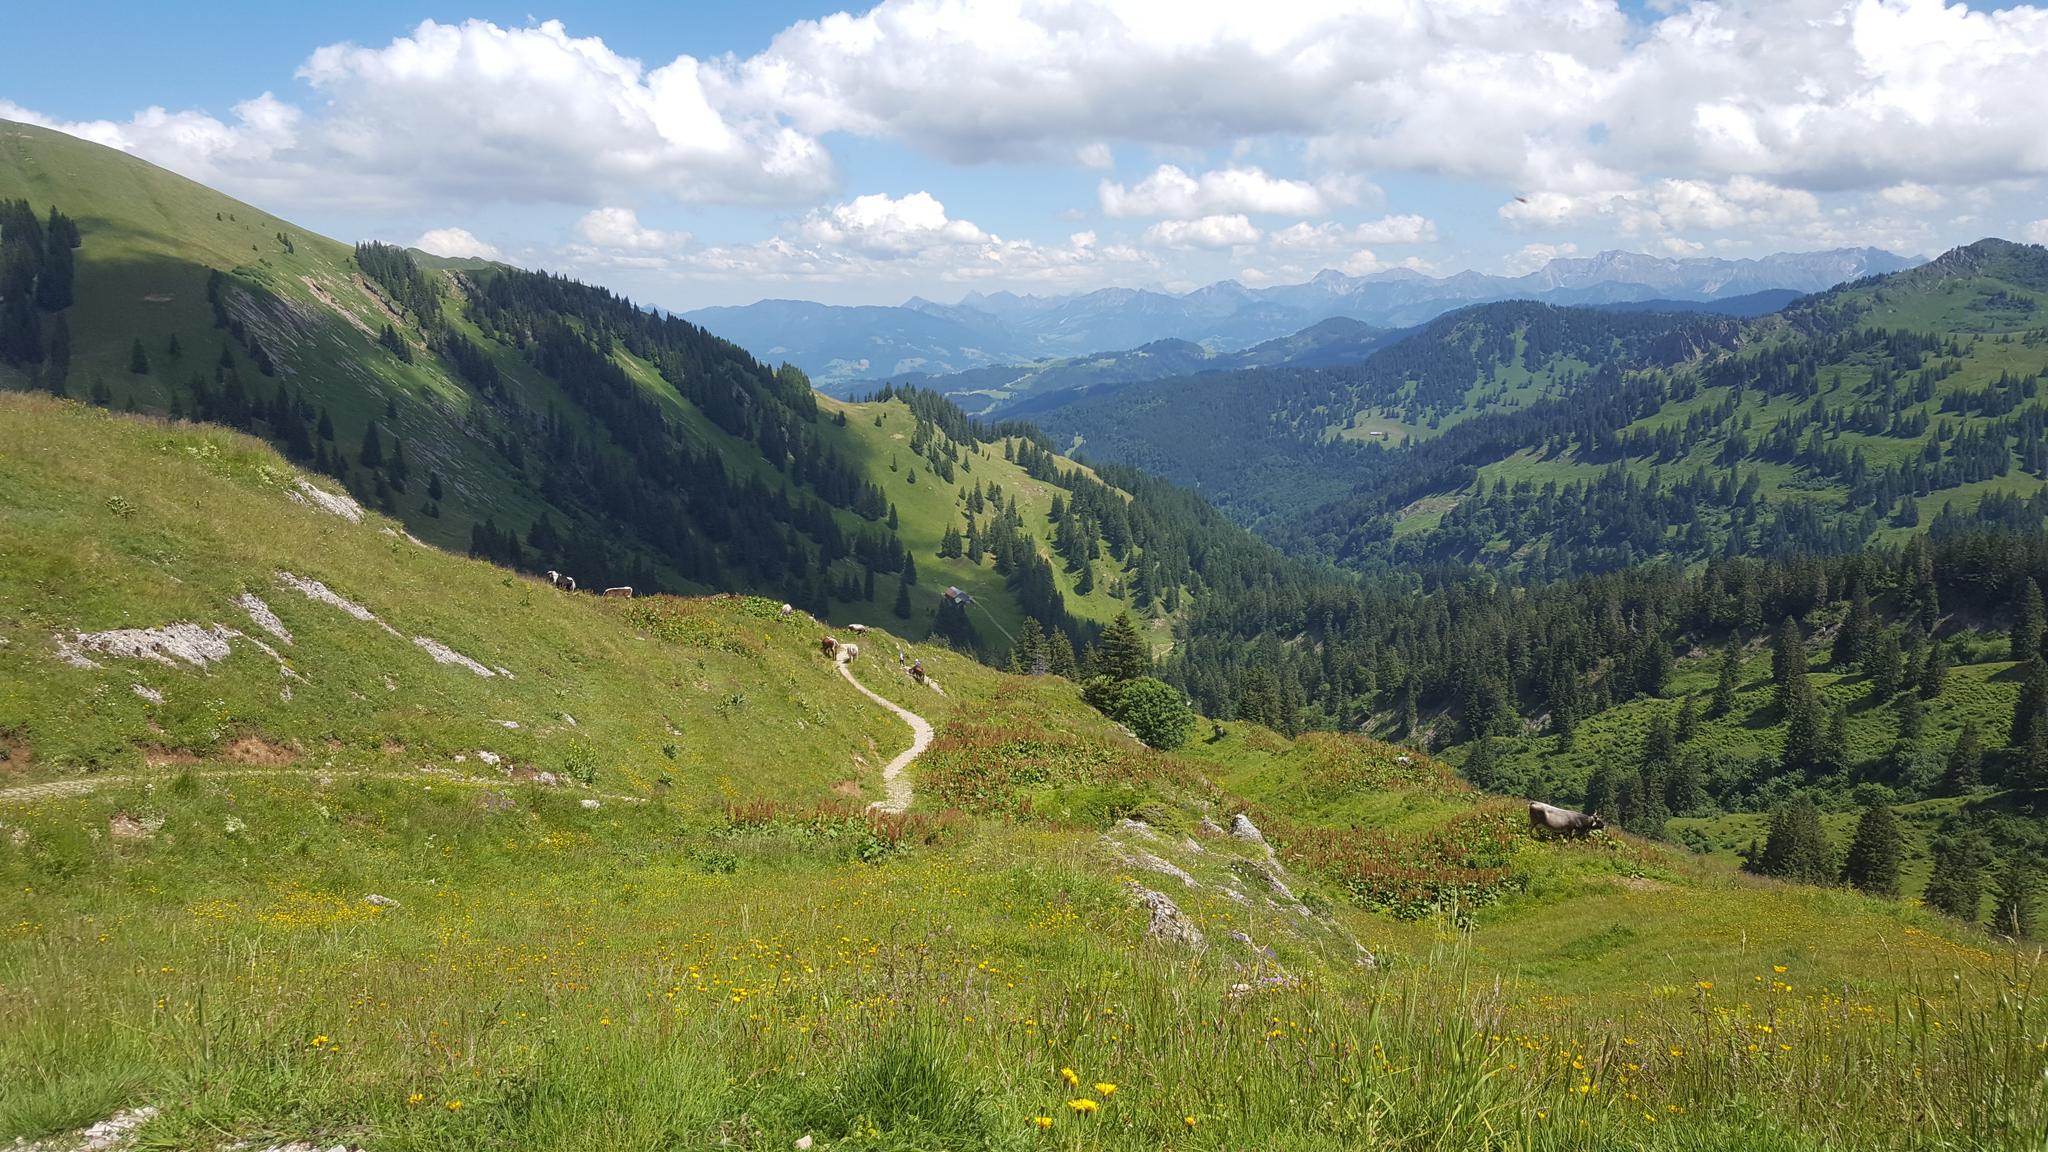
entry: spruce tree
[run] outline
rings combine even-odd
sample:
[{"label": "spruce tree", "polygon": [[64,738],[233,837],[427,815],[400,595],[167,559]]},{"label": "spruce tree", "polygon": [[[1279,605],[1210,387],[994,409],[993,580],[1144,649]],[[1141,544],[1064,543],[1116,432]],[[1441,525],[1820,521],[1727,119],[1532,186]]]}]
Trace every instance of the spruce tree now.
[{"label": "spruce tree", "polygon": [[1811,773],[1821,770],[1825,761],[1825,718],[1805,678],[1801,675],[1794,682],[1787,708],[1787,731],[1781,762],[1787,771]]},{"label": "spruce tree", "polygon": [[1682,816],[1705,807],[1707,800],[1697,752],[1689,752],[1679,756],[1667,774],[1664,782],[1666,810],[1673,816]]},{"label": "spruce tree", "polygon": [[1896,897],[1899,891],[1899,874],[1902,838],[1898,822],[1889,805],[1873,804],[1866,808],[1859,821],[1844,862],[1842,880],[1867,894]]},{"label": "spruce tree", "polygon": [[147,375],[150,371],[150,361],[141,339],[137,337],[132,341],[129,363],[129,372],[138,375]]},{"label": "spruce tree", "polygon": [[1912,693],[1904,693],[1895,700],[1893,708],[1897,722],[1897,740],[1910,746],[1917,746],[1923,735],[1924,713],[1919,697]]},{"label": "spruce tree", "polygon": [[1043,650],[1044,636],[1043,631],[1036,619],[1027,616],[1019,630],[1019,636],[1011,650],[1009,671],[1035,675],[1043,674],[1046,670],[1046,658]]},{"label": "spruce tree", "polygon": [[1476,787],[1489,791],[1498,790],[1498,760],[1491,737],[1483,736],[1472,744],[1463,767],[1466,779]]},{"label": "spruce tree", "polygon": [[1965,724],[1948,756],[1940,787],[1942,794],[1950,796],[1966,795],[1981,784],[1983,755],[1978,726],[1973,721]]},{"label": "spruce tree", "polygon": [[366,429],[358,456],[358,462],[367,469],[380,469],[384,461],[382,446],[375,421],[371,421]]},{"label": "spruce tree", "polygon": [[1930,700],[1937,698],[1945,688],[1949,670],[1949,659],[1945,645],[1935,641],[1928,646],[1923,665],[1918,678],[1918,692],[1923,699]]},{"label": "spruce tree", "polygon": [[1120,684],[1150,673],[1151,661],[1149,651],[1128,612],[1121,612],[1104,631],[1092,657],[1090,670],[1093,674],[1106,676]]},{"label": "spruce tree", "polygon": [[2009,856],[1993,885],[1994,909],[1990,925],[1995,933],[2017,940],[2032,938],[2035,928],[2034,869],[2024,850],[2017,850]]},{"label": "spruce tree", "polygon": [[1774,705],[1781,714],[1789,714],[1798,685],[1804,685],[1807,679],[1806,656],[1801,633],[1795,620],[1788,615],[1782,622],[1777,634],[1773,650],[1772,674],[1774,689]]},{"label": "spruce tree", "polygon": [[1688,694],[1682,702],[1674,726],[1674,738],[1677,744],[1684,745],[1692,741],[1698,733],[1698,711],[1696,699]]},{"label": "spruce tree", "polygon": [[914,559],[906,553],[904,557],[904,561],[900,576],[901,582],[906,585],[915,585],[918,581],[918,576]]},{"label": "spruce tree", "polygon": [[2031,740],[2036,730],[2048,721],[2048,666],[2037,653],[2023,666],[2021,683],[2009,732],[2008,745],[2016,749],[2025,747]]},{"label": "spruce tree", "polygon": [[2044,628],[2048,628],[2048,620],[2044,620],[2044,609],[2042,591],[2036,580],[2030,578],[2024,583],[2015,612],[2015,621],[2011,634],[2011,659],[2016,662],[2024,662],[2042,654]]},{"label": "spruce tree", "polygon": [[909,583],[905,581],[899,581],[898,591],[893,608],[894,615],[902,619],[910,619],[912,612],[912,608],[909,590]]},{"label": "spruce tree", "polygon": [[1982,897],[1982,871],[1990,855],[1981,835],[1954,817],[1946,819],[1929,846],[1933,865],[1922,899],[1927,906],[1956,919],[1972,923],[1977,919]]},{"label": "spruce tree", "polygon": [[1720,663],[1719,675],[1708,713],[1715,718],[1725,717],[1732,712],[1736,704],[1741,672],[1742,657],[1741,648],[1738,641],[1731,639],[1723,651]]},{"label": "spruce tree", "polygon": [[1837,632],[1831,652],[1831,665],[1844,669],[1860,665],[1868,654],[1872,622],[1871,605],[1868,596],[1859,588]]},{"label": "spruce tree", "polygon": [[1896,630],[1886,629],[1869,647],[1862,669],[1868,679],[1872,700],[1880,702],[1888,700],[1900,689],[1901,646]]},{"label": "spruce tree", "polygon": [[1835,876],[1831,849],[1822,829],[1818,811],[1810,799],[1799,797],[1778,808],[1774,813],[1757,870],[1766,875],[1808,883],[1823,884],[1831,882]]},{"label": "spruce tree", "polygon": [[1054,629],[1049,634],[1046,646],[1047,667],[1050,673],[1070,680],[1077,677],[1078,666],[1071,640],[1063,630]]}]

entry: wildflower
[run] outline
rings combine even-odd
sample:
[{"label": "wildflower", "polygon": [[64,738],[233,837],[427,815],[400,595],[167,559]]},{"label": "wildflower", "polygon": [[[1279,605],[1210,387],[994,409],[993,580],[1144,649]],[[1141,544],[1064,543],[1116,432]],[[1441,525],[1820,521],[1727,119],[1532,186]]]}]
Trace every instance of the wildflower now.
[{"label": "wildflower", "polygon": [[1113,1083],[1101,1082],[1097,1082],[1094,1086],[1095,1091],[1105,1098],[1114,1094],[1118,1087]]},{"label": "wildflower", "polygon": [[1090,1098],[1085,1097],[1068,1101],[1068,1106],[1071,1110],[1084,1115],[1096,1112],[1099,1108],[1098,1102]]},{"label": "wildflower", "polygon": [[1054,1122],[1052,1117],[1041,1115],[1032,1118],[1032,1124],[1041,1131],[1048,1130],[1052,1127]]},{"label": "wildflower", "polygon": [[412,1092],[406,1099],[407,1105],[417,1105],[423,1102],[425,1098],[423,1093],[417,1092]]},{"label": "wildflower", "polygon": [[1195,1116],[1191,1115],[1187,1115],[1183,1117],[1183,1123],[1186,1128],[1193,1129],[1197,1124],[1197,1120]]},{"label": "wildflower", "polygon": [[1697,981],[1696,987],[1702,991],[1711,991],[1714,985],[1712,981],[1707,980]]},{"label": "wildflower", "polygon": [[451,1099],[446,1104],[446,1108],[451,1112],[459,1112],[463,1106],[463,1102],[458,1099]]},{"label": "wildflower", "polygon": [[1077,1073],[1069,1067],[1062,1067],[1059,1072],[1060,1077],[1064,1081],[1071,1087],[1078,1087],[1080,1081]]},{"label": "wildflower", "polygon": [[1788,970],[1786,965],[1774,965],[1773,968],[1774,973],[1781,974],[1785,973]]}]

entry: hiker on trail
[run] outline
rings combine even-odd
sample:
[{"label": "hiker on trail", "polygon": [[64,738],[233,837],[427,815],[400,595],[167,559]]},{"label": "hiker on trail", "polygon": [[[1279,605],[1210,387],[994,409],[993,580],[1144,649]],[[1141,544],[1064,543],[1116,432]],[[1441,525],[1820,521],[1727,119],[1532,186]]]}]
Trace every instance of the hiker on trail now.
[{"label": "hiker on trail", "polygon": [[921,683],[925,680],[926,676],[921,658],[911,665],[909,672],[913,679]]}]

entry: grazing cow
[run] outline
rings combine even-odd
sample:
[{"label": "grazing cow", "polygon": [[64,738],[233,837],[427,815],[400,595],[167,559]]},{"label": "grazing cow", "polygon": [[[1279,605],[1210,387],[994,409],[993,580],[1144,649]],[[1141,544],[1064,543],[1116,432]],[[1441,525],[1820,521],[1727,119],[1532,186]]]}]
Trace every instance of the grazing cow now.
[{"label": "grazing cow", "polygon": [[617,586],[604,589],[603,597],[632,598],[634,594],[633,588],[629,586]]},{"label": "grazing cow", "polygon": [[792,616],[794,609],[792,604],[784,603],[780,606],[779,613],[780,617],[786,619]]},{"label": "grazing cow", "polygon": [[1531,827],[1577,837],[1605,827],[1604,819],[1596,814],[1589,814],[1562,808],[1539,802],[1530,802],[1529,815]]},{"label": "grazing cow", "polygon": [[561,587],[563,577],[560,572],[553,570],[548,570],[545,574],[546,579],[552,586]]},{"label": "grazing cow", "polygon": [[859,649],[857,645],[849,643],[839,645],[836,657],[838,663],[849,664],[857,657]]},{"label": "grazing cow", "polygon": [[870,629],[864,624],[856,623],[848,626],[848,631],[857,635],[865,635]]},{"label": "grazing cow", "polygon": [[577,590],[577,584],[575,579],[571,576],[564,576],[562,580],[567,591],[574,592]]},{"label": "grazing cow", "polygon": [[820,641],[821,653],[829,658],[835,655],[839,647],[840,642],[835,637],[827,636]]}]

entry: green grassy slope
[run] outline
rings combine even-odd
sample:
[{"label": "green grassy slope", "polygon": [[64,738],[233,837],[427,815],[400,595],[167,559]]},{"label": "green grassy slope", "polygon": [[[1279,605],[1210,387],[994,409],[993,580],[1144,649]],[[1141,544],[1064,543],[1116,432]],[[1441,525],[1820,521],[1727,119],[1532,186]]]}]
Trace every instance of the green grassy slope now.
[{"label": "green grassy slope", "polygon": [[[798,597],[803,578],[752,579],[739,558],[749,549],[721,541],[726,569],[713,585],[690,577],[661,551],[660,530],[629,522],[615,493],[584,477],[614,473],[630,458],[618,435],[519,341],[480,327],[463,302],[504,270],[487,262],[426,259],[419,266],[441,299],[443,333],[474,341],[500,376],[502,393],[486,393],[428,348],[436,329],[363,272],[351,249],[122,153],[44,129],[0,122],[0,199],[25,198],[40,216],[54,205],[79,223],[75,303],[60,314],[70,330],[71,364],[61,387],[72,396],[103,395],[108,407],[164,414],[193,412],[196,380],[218,391],[224,361],[259,405],[281,390],[332,419],[332,449],[355,473],[363,496],[376,473],[352,467],[366,430],[375,422],[389,454],[393,438],[403,443],[413,479],[387,509],[424,541],[464,549],[484,522],[524,535],[544,515],[573,542],[583,583],[651,581],[670,588],[743,587],[777,598]],[[891,615],[897,577],[882,572],[874,600],[843,605],[847,614],[923,637],[931,627],[939,592],[951,584],[970,590],[988,615],[974,614],[981,651],[1000,656],[1023,618],[1021,606],[990,567],[936,556],[943,529],[957,524],[956,490],[976,480],[1004,485],[1034,526],[1042,526],[1053,485],[1031,480],[995,452],[976,456],[979,471],[948,486],[913,487],[905,470],[887,470],[914,422],[902,405],[844,406],[828,401],[826,410],[850,418],[845,429],[821,420],[809,431],[884,491],[902,512],[902,539],[923,571],[908,620]],[[768,494],[791,490],[790,481],[754,441],[710,419],[654,362],[609,339],[605,351],[690,450],[713,455],[736,486],[757,479]],[[1074,574],[1058,573],[1075,618],[1104,621],[1119,607],[1107,593],[1115,574],[1105,565],[1092,596],[1072,595]],[[0,388],[53,387],[44,368],[0,366]],[[221,284],[225,315],[251,336],[239,340],[217,325],[209,284]],[[568,461],[551,453],[553,421],[581,440]],[[831,517],[849,535],[876,528],[846,508]],[[730,371],[742,354],[713,350],[704,371]],[[376,339],[388,324],[411,350],[402,358]],[[259,413],[244,425],[258,434],[281,436]],[[140,340],[148,370],[131,372],[131,348]],[[529,567],[570,566],[568,555],[528,560]],[[859,567],[843,560],[831,575],[859,580]],[[265,376],[250,349],[260,346],[276,368]],[[424,495],[430,474],[446,487],[439,501]],[[886,433],[868,426],[878,411],[887,415]],[[571,317],[571,327],[593,335],[589,321]],[[786,548],[780,537],[757,548]]]},{"label": "green grassy slope", "polygon": [[[1529,838],[1512,804],[1464,789],[1441,763],[1356,737],[1283,738],[1246,724],[1171,756],[1147,751],[1084,705],[1070,682],[1008,676],[941,649],[917,648],[944,694],[911,683],[872,632],[858,674],[938,726],[904,818],[859,813],[906,729],[856,695],[815,653],[824,626],[757,599],[599,600],[412,543],[375,513],[357,523],[291,498],[301,474],[251,438],[12,395],[0,405],[0,955],[0,1136],[42,1137],[148,1104],[138,1146],[208,1149],[302,1139],[385,1148],[816,1146],[852,1148],[1387,1148],[2026,1147],[2048,1117],[2048,1037],[2022,1005],[2033,976],[2012,950],[1903,905],[1770,884],[1624,837],[1565,844]],[[120,655],[78,635],[179,622],[232,627],[226,656],[206,667]],[[1200,950],[1152,937],[1131,885],[1166,894],[1204,940]],[[319,581],[395,628],[396,636],[281,582],[279,571]],[[435,662],[411,637],[427,635],[495,673]],[[1240,810],[1260,821],[1275,852],[1224,830]],[[247,592],[275,612],[289,645],[237,602]]]}]

